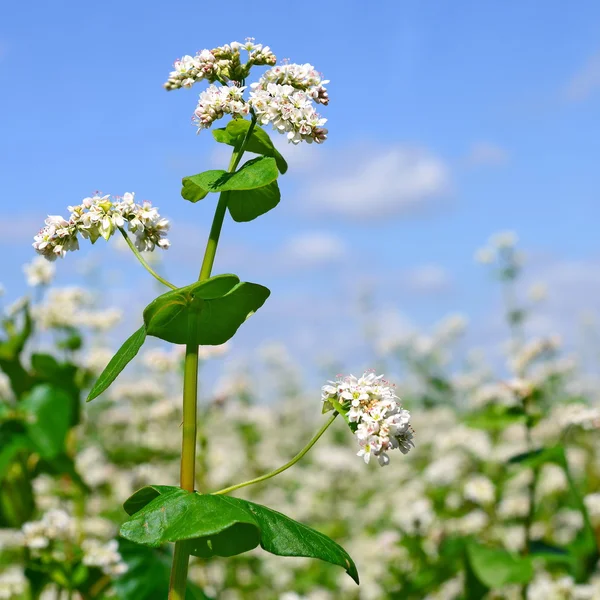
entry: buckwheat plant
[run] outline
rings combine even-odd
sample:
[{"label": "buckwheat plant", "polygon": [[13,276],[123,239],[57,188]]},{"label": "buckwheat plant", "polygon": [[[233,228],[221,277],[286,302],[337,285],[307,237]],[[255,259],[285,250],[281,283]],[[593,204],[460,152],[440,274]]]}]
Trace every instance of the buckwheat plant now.
[{"label": "buckwheat plant", "polygon": [[[168,91],[208,83],[201,92],[192,120],[199,134],[227,115],[231,118],[225,126],[211,130],[215,141],[233,147],[228,170],[209,170],[183,178],[182,197],[193,204],[216,192],[219,196],[198,279],[180,288],[153,271],[141,252],[169,249],[169,223],[149,201],[139,203],[131,192],[118,196],[96,194],[68,208],[68,217],[50,216],[34,239],[34,250],[50,261],[78,249],[81,237],[93,243],[120,234],[145,269],[170,290],[153,300],[143,311],[144,324],[123,344],[96,381],[87,397],[89,402],[105,391],[138,352],[149,335],[173,344],[185,345],[180,486],[152,485],[139,490],[123,504],[130,517],[121,527],[121,536],[134,543],[155,547],[167,542],[175,543],[168,598],[180,600],[186,596],[189,557],[233,556],[259,546],[275,555],[315,557],[340,566],[358,583],[356,566],[346,551],[328,537],[264,506],[226,495],[234,490],[270,479],[298,462],[311,448],[340,413],[356,437],[360,455],[367,463],[373,455],[382,466],[389,463],[389,453],[396,449],[406,454],[413,445],[409,413],[401,407],[392,385],[369,371],[359,378],[349,376],[322,387],[323,412],[334,412],[310,441],[289,463],[260,477],[210,493],[196,492],[197,396],[199,348],[225,344],[243,323],[261,307],[271,292],[257,283],[241,282],[235,274],[211,274],[226,212],[237,222],[251,221],[273,209],[281,201],[277,177],[287,171],[286,161],[273,144],[264,125],[286,136],[290,143],[323,143],[327,138],[326,120],[317,113],[317,106],[329,104],[326,82],[311,64],[278,64],[270,48],[249,40],[243,44],[235,42],[178,59],[164,86]],[[113,546],[99,548],[89,543],[84,546],[86,559],[105,568],[120,569],[120,559]],[[252,70],[267,67],[254,84],[246,83]],[[259,156],[242,163],[246,151]]]}]

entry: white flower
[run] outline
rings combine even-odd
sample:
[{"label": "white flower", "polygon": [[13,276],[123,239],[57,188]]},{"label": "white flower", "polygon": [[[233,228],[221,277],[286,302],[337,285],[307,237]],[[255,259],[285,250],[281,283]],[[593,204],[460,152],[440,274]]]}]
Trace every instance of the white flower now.
[{"label": "white flower", "polygon": [[482,248],[476,251],[475,256],[476,261],[482,264],[490,264],[494,262],[496,256],[494,250],[486,247],[487,248]]},{"label": "white flower", "polygon": [[263,125],[270,123],[279,133],[286,133],[289,141],[297,145],[302,141],[321,143],[327,138],[327,130],[323,126],[328,120],[320,117],[316,111],[309,91],[300,90],[288,84],[265,83],[253,85],[249,102],[258,118],[258,122]]},{"label": "white flower", "polygon": [[567,404],[559,409],[559,421],[563,428],[574,426],[578,426],[586,430],[600,429],[600,407],[594,407],[581,403]]},{"label": "white flower", "polygon": [[23,525],[22,530],[25,546],[33,550],[41,550],[49,547],[53,541],[62,540],[73,541],[75,536],[75,523],[71,517],[64,511],[59,509],[52,509],[45,513],[39,521],[28,522]]},{"label": "white flower", "polygon": [[529,298],[533,302],[540,302],[546,299],[548,295],[548,290],[547,286],[543,283],[534,283],[529,289],[527,293]]},{"label": "white flower", "polygon": [[515,247],[518,241],[518,237],[516,233],[512,231],[503,231],[495,234],[490,237],[490,244],[494,247],[498,249],[511,249]]},{"label": "white flower", "polygon": [[327,106],[329,100],[327,91],[324,85],[330,81],[322,79],[321,74],[315,70],[313,66],[307,63],[302,65],[293,63],[280,65],[266,71],[257,84],[253,84],[254,90],[263,90],[267,89],[269,83],[281,85],[288,85],[298,90],[306,91],[309,97],[316,102]]},{"label": "white flower", "polygon": [[481,505],[488,505],[493,503],[495,499],[495,487],[491,480],[482,475],[474,475],[464,484],[464,495],[468,500]]},{"label": "white flower", "polygon": [[108,543],[104,544],[94,539],[88,539],[83,541],[82,546],[84,553],[83,564],[89,566],[95,566],[101,568],[106,575],[116,576],[125,573],[128,569],[127,564],[122,561],[122,557],[118,551],[118,544],[117,540],[110,540]]},{"label": "white flower", "polygon": [[40,256],[34,258],[31,262],[24,265],[23,270],[25,274],[27,283],[30,287],[35,287],[43,285],[49,285],[52,281],[54,277],[56,269],[54,265],[50,263],[42,257]]},{"label": "white flower", "polygon": [[334,382],[330,382],[322,387],[322,398],[324,411],[335,409],[344,414],[350,424],[354,426],[359,448],[358,456],[362,457],[366,463],[370,462],[371,456],[375,456],[382,467],[389,463],[388,451],[398,449],[405,455],[413,446],[413,432],[410,426],[410,413],[402,408],[392,386],[380,376],[376,376],[373,372],[366,372],[360,378],[350,375]]},{"label": "white flower", "polygon": [[218,87],[214,85],[210,85],[208,89],[204,91],[200,94],[199,101],[193,119],[198,128],[198,132],[211,126],[214,121],[220,119],[226,114],[230,114],[234,116],[244,116],[248,114],[250,108],[243,98],[243,92],[246,88],[245,87],[227,86]]},{"label": "white flower", "polygon": [[27,589],[27,580],[21,567],[12,566],[7,569],[0,572],[0,599],[5,600],[3,599],[9,600],[18,598],[22,598]]},{"label": "white flower", "polygon": [[59,216],[49,216],[45,222],[45,226],[34,238],[33,248],[48,260],[54,260],[58,257],[64,257],[67,251],[73,251],[79,249],[78,234],[94,243],[101,237],[107,240],[119,229],[126,228],[135,235],[135,246],[142,251],[152,251],[157,246],[166,250],[170,245],[165,236],[169,228],[169,222],[160,216],[156,208],[146,201],[142,205],[134,203],[134,193],[126,193],[122,198],[98,195],[84,199],[80,205],[69,206],[70,216],[68,221]]},{"label": "white flower", "polygon": [[[276,64],[276,58],[269,47],[254,43],[254,38],[247,38],[245,44],[234,42],[217,47],[211,50],[205,49],[192,56],[188,55],[176,60],[168,80],[164,85],[165,89],[170,90],[178,89],[183,87],[188,88],[198,82],[205,80],[211,83],[218,81],[222,83],[229,81],[240,82],[247,77],[252,66],[271,65]],[[242,65],[239,54],[242,49],[248,51],[248,61]]]}]

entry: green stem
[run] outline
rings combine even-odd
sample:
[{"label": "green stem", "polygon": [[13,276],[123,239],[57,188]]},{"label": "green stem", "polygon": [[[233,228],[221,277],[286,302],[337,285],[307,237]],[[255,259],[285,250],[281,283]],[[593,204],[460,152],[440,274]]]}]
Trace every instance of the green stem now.
[{"label": "green stem", "polygon": [[[227,206],[227,194],[221,192],[213,220],[206,249],[199,276],[200,281],[209,278],[212,271],[217,248]],[[234,149],[229,166],[228,171],[230,173],[234,172],[239,164],[243,155],[248,141],[254,129],[257,119],[253,116],[251,123],[241,144]]]},{"label": "green stem", "polygon": [[119,227],[119,230],[123,236],[127,244],[144,268],[154,277],[161,283],[166,286],[174,290],[178,287],[169,282],[154,271],[150,265],[146,261],[130,239],[126,232],[123,228]]},{"label": "green stem", "polygon": [[[181,464],[180,471],[180,484],[181,488],[190,492],[195,492],[195,460],[197,429],[197,398],[198,376],[198,344],[188,343],[186,349],[184,372],[182,442]],[[180,541],[175,544],[175,548],[171,573],[169,596],[169,600],[184,600],[186,593],[189,556],[187,541]],[[197,316],[192,311],[189,318],[188,328],[190,333],[195,332],[197,325]]]},{"label": "green stem", "polygon": [[[198,371],[198,344],[187,344],[184,375],[182,442],[180,481],[180,487],[192,493],[195,489],[195,461],[197,430],[197,393]],[[169,590],[169,600],[185,600],[189,559],[188,541],[176,542],[174,552]],[[226,210],[227,195],[221,194],[216,209],[205,252],[199,277],[200,282],[210,278]],[[241,144],[234,148],[228,171],[235,171],[243,155],[246,145],[255,126],[256,119],[253,115],[251,124]],[[130,247],[145,267],[160,281],[170,287],[176,288],[158,276],[146,263],[122,230]],[[195,315],[190,318],[188,326],[191,331],[195,332],[197,324]]]},{"label": "green stem", "polygon": [[324,425],[319,430],[302,450],[286,464],[279,468],[266,474],[245,482],[228,487],[212,493],[214,495],[221,495],[226,494],[235,490],[267,480],[281,473],[296,464],[315,444],[333,422],[339,413],[336,411]]}]

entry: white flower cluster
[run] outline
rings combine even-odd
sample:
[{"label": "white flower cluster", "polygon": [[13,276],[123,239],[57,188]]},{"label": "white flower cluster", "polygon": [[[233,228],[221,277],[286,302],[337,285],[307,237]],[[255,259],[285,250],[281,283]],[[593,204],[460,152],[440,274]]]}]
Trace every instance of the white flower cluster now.
[{"label": "white flower cluster", "polygon": [[83,541],[82,546],[84,553],[83,564],[87,566],[92,566],[99,567],[105,575],[116,576],[123,574],[128,570],[127,564],[123,562],[122,558],[118,550],[118,544],[117,540],[111,540],[107,543],[103,543],[95,539],[88,539]]},{"label": "white flower cluster", "polygon": [[267,90],[268,84],[287,85],[291,86],[297,90],[305,91],[310,98],[316,102],[325,105],[329,104],[329,99],[325,84],[329,83],[329,80],[323,80],[320,73],[311,65],[307,63],[302,65],[291,63],[276,66],[266,71],[259,81],[260,82],[251,85],[254,91]]},{"label": "white flower cluster", "polygon": [[[227,114],[237,117],[244,117],[252,110],[261,125],[270,124],[281,133],[286,133],[289,141],[296,144],[302,141],[322,143],[326,138],[328,132],[323,126],[327,121],[316,112],[314,103],[326,105],[330,102],[325,84],[329,83],[309,64],[286,64],[274,66],[276,59],[268,47],[256,44],[249,38],[245,45],[236,42],[211,50],[203,50],[195,56],[185,56],[175,62],[175,68],[164,87],[169,90],[191,86],[195,83],[206,79],[211,85],[200,96],[193,118],[199,132],[210,127],[212,123]],[[244,83],[253,65],[268,65],[273,67],[265,72],[258,82],[251,84],[250,100],[244,100],[243,94],[247,87]],[[248,50],[248,61],[242,65],[240,58],[240,49]],[[223,86],[213,85],[216,81]]]},{"label": "white flower cluster", "polygon": [[[253,38],[247,38],[246,43],[234,42],[210,50],[206,49],[199,52],[194,56],[187,55],[175,61],[174,70],[170,73],[168,81],[164,85],[165,89],[170,90],[178,89],[183,87],[190,88],[196,83],[205,80],[211,83],[218,81],[222,82],[233,81],[242,82],[248,74],[252,66],[272,65],[276,64],[276,58],[268,46],[260,44],[255,44]],[[248,53],[248,61],[242,65],[240,59],[240,52],[244,48]]]},{"label": "white flower cluster", "polygon": [[360,378],[350,375],[322,387],[322,397],[324,411],[335,409],[344,413],[351,425],[355,423],[355,433],[360,448],[358,453],[367,464],[373,454],[377,459],[382,467],[390,463],[387,451],[398,448],[405,455],[414,446],[412,429],[410,425],[410,413],[401,407],[392,385],[383,379],[383,375],[376,376],[373,372],[366,372]]},{"label": "white flower cluster", "polygon": [[197,107],[194,113],[193,120],[198,127],[198,133],[203,129],[209,128],[215,120],[222,118],[226,114],[230,114],[236,116],[246,116],[249,112],[249,105],[243,100],[243,92],[246,87],[226,86],[218,87],[210,84],[209,88],[201,93]]},{"label": "white flower cluster", "polygon": [[99,331],[106,331],[112,328],[121,320],[123,313],[121,309],[109,307],[98,309],[93,309],[94,299],[85,289],[73,286],[58,288],[54,288],[49,291],[43,303],[37,305],[32,308],[32,314],[37,324],[43,329],[57,329],[73,327],[87,327]]},{"label": "white flower cluster", "polygon": [[54,260],[58,257],[64,257],[67,251],[73,251],[79,248],[78,233],[93,243],[100,237],[108,240],[118,228],[123,228],[126,224],[129,231],[135,234],[135,245],[141,251],[152,251],[157,246],[166,250],[170,244],[165,236],[169,228],[169,222],[160,216],[157,209],[148,200],[140,204],[135,203],[133,193],[126,193],[120,199],[109,195],[84,198],[81,205],[69,206],[70,215],[68,221],[61,216],[49,216],[45,222],[45,226],[34,238],[33,248],[48,260]]},{"label": "white flower cluster", "polygon": [[291,85],[282,85],[268,82],[264,88],[259,83],[250,94],[250,103],[258,118],[258,122],[263,125],[271,123],[274,129],[281,133],[287,133],[287,137],[290,142],[297,144],[302,141],[322,143],[327,137],[328,130],[323,127],[327,119],[321,118],[314,107],[311,92],[298,89]]},{"label": "white flower cluster", "polygon": [[0,571],[0,600],[9,600],[17,598],[22,598],[27,589],[27,580],[21,568],[17,567],[10,567],[4,571]]},{"label": "white flower cluster", "polygon": [[38,256],[28,263],[23,266],[23,272],[25,273],[27,284],[32,287],[36,287],[50,284],[54,278],[55,272],[55,265],[50,263],[42,257]]},{"label": "white flower cluster", "polygon": [[65,511],[58,509],[52,509],[45,513],[39,521],[26,522],[21,529],[24,536],[24,545],[33,550],[40,550],[48,548],[53,541],[72,541],[75,536],[75,522]]}]

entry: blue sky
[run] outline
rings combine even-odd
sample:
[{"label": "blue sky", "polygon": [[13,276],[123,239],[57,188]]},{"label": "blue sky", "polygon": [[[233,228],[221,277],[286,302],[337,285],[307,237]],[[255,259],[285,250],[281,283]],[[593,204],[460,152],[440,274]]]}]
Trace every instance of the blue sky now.
[{"label": "blue sky", "polygon": [[[529,279],[547,281],[551,293],[539,322],[568,336],[576,328],[580,312],[600,309],[600,251],[597,234],[600,179],[597,125],[600,115],[600,5],[596,2],[516,2],[418,1],[289,3],[263,2],[255,7],[235,0],[226,3],[102,2],[3,3],[0,13],[0,243],[4,249],[0,279],[11,299],[25,289],[20,265],[32,257],[31,238],[47,214],[59,213],[96,190],[117,194],[134,190],[139,198],[152,200],[173,222],[173,247],[164,256],[163,271],[181,285],[194,281],[216,198],[192,206],[179,197],[181,177],[227,164],[208,131],[198,136],[189,121],[202,86],[167,94],[161,87],[175,57],[250,36],[272,48],[278,57],[313,64],[328,78],[331,102],[321,113],[328,118],[329,138],[323,146],[281,147],[293,166],[281,182],[284,198],[277,209],[249,224],[226,223],[214,272],[231,271],[272,288],[272,298],[242,331],[238,345],[244,352],[265,340],[283,339],[306,365],[318,355],[334,354],[347,363],[365,358],[356,303],[361,293],[372,293],[376,308],[397,310],[404,320],[426,328],[448,312],[461,311],[471,316],[474,343],[502,334],[497,325],[498,294],[485,270],[473,262],[473,254],[495,230],[516,230],[529,257]],[[152,297],[154,286],[128,256],[97,244],[92,255],[105,272],[105,302],[119,302],[132,313]],[[90,253],[83,251],[58,263],[58,283],[80,282],[75,266]]]}]

